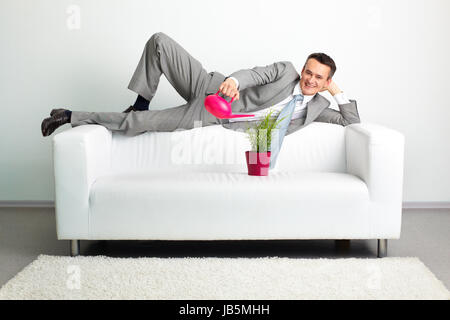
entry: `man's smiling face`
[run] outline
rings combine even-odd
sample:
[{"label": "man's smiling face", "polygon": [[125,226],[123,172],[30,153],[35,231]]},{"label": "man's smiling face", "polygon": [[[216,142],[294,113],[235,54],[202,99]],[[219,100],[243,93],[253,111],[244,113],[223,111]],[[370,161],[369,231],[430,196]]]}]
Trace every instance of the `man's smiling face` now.
[{"label": "man's smiling face", "polygon": [[326,65],[321,63],[314,58],[310,58],[305,65],[302,70],[301,74],[300,85],[303,95],[314,95],[324,89],[330,84],[331,80],[329,76],[331,69],[330,67]]}]

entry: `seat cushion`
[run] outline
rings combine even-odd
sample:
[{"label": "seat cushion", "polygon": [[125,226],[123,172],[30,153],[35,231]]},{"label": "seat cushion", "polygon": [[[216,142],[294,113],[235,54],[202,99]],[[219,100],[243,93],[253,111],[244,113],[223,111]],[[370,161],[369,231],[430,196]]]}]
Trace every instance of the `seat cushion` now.
[{"label": "seat cushion", "polygon": [[350,174],[325,172],[272,172],[266,177],[249,176],[246,172],[200,172],[155,170],[124,173],[101,177],[95,181],[90,192],[89,234],[92,239],[224,240],[229,239],[317,239],[363,238],[369,231],[368,218],[369,196],[366,184],[359,178]]}]

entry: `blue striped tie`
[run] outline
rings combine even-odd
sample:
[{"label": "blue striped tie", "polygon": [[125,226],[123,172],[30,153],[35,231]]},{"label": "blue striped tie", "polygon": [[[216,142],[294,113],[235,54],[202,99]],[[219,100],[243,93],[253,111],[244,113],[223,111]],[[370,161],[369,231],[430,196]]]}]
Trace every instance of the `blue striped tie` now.
[{"label": "blue striped tie", "polygon": [[281,111],[278,116],[276,121],[284,117],[284,119],[279,122],[278,127],[279,129],[274,132],[278,132],[278,144],[277,141],[277,135],[275,134],[271,142],[271,150],[270,169],[274,168],[276,161],[278,155],[286,132],[291,120],[297,101],[303,102],[304,96],[301,94],[299,94],[294,96],[294,97]]}]

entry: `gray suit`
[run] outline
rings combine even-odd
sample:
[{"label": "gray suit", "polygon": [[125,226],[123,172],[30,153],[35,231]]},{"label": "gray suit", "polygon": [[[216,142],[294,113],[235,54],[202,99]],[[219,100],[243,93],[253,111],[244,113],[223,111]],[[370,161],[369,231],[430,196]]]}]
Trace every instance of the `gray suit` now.
[{"label": "gray suit", "polygon": [[[163,131],[168,132],[183,129],[193,129],[196,121],[201,121],[201,125],[205,126],[221,124],[225,128],[235,130],[243,130],[247,128],[249,122],[230,122],[225,119],[219,119],[210,114],[205,108],[203,103],[206,96],[217,92],[220,85],[227,77],[217,71],[208,73],[202,66],[200,62],[194,58],[174,40],[162,32],[153,35],[147,42],[138,65],[129,84],[128,88],[151,101],[156,92],[161,74],[164,74],[169,82],[187,103],[173,108],[125,113],[113,112],[86,112],[72,111],[71,123],[73,127],[86,124],[100,124],[113,131],[119,132],[132,136],[148,131]],[[240,86],[240,100],[233,102],[232,107],[233,113],[239,113],[252,112],[267,108],[282,101],[290,95],[300,78],[292,63],[288,61],[280,61],[264,67],[257,67],[237,71],[230,75],[238,79]],[[287,135],[305,126],[314,121],[333,123],[343,125],[360,122],[356,101],[352,100],[347,104],[339,105],[340,112],[329,108],[330,102],[317,93],[312,100],[308,103],[306,117],[299,118],[291,121],[286,134]]]}]

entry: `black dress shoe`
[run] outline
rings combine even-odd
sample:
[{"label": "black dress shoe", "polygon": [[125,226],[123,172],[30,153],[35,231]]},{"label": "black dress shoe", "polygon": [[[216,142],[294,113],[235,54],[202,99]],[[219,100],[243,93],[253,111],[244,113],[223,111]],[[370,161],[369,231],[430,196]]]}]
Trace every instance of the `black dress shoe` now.
[{"label": "black dress shoe", "polygon": [[41,126],[41,131],[43,135],[44,136],[48,136],[52,134],[57,128],[67,123],[70,123],[69,117],[66,112],[57,112],[51,117],[46,118],[42,121]]}]

